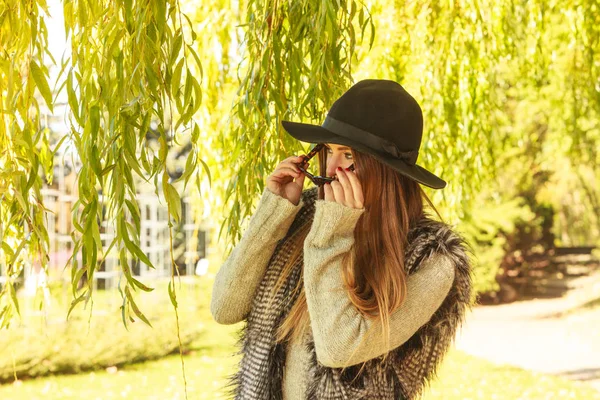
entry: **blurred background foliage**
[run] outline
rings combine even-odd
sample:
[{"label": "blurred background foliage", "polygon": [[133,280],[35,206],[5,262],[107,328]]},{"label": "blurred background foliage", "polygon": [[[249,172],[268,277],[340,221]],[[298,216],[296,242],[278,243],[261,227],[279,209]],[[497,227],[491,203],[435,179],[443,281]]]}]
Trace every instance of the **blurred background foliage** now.
[{"label": "blurred background foliage", "polygon": [[[83,308],[74,310],[67,324],[63,323],[64,313],[70,302],[70,293],[64,283],[54,282],[50,286],[53,309],[42,313],[28,313],[23,317],[20,325],[4,331],[0,338],[0,385],[21,379],[60,374],[73,374],[109,368],[121,368],[127,365],[161,358],[179,352],[179,344],[175,330],[176,320],[170,303],[166,284],[159,284],[155,293],[143,293],[139,300],[148,308],[147,317],[153,327],[140,323],[131,323],[126,331],[120,323],[120,314],[113,311],[121,304],[116,290],[99,291],[94,294],[95,308],[93,318]],[[206,329],[211,314],[201,299],[210,286],[207,280],[185,283],[178,287],[179,308],[182,349],[184,354],[210,346],[224,335],[215,335],[218,326],[210,330]],[[20,296],[19,300],[24,308],[32,308],[39,299]],[[171,372],[180,375],[181,361],[177,359]]]},{"label": "blurred background foliage", "polygon": [[[3,122],[0,126],[0,260],[8,277],[0,295],[0,323],[5,327],[17,312],[13,281],[25,267],[21,251],[28,252],[47,266],[47,242],[39,190],[52,171],[53,153],[61,146],[73,146],[84,163],[78,179],[80,207],[73,213],[75,249],[84,253],[84,266],[71,262],[74,304],[90,298],[92,289],[75,290],[82,273],[92,274],[103,254],[116,250],[123,261],[123,322],[138,314],[131,293],[146,286],[129,275],[127,259],[141,258],[133,199],[137,183],[147,180],[168,203],[173,222],[179,219],[179,197],[185,190],[195,197],[199,215],[206,204],[218,222],[218,239],[226,255],[241,236],[267,176],[282,159],[309,149],[281,131],[281,119],[320,123],[334,100],[355,81],[366,78],[388,78],[401,83],[421,103],[425,121],[424,137],[418,162],[450,183],[441,191],[426,189],[446,221],[456,225],[475,247],[477,292],[498,291],[497,278],[505,255],[524,246],[544,252],[555,246],[600,245],[600,3],[593,0],[516,1],[498,0],[441,2],[429,0],[360,2],[349,0],[324,1],[242,0],[176,1],[156,2],[149,8],[134,0],[98,3],[73,0],[63,2],[65,25],[71,51],[58,62],[48,53],[45,21],[49,14],[44,0],[29,2],[8,1],[0,5],[0,99]],[[58,138],[44,125],[44,105],[50,110],[60,91],[69,93],[68,135]],[[111,250],[98,245],[99,190],[105,195],[119,233]],[[53,64],[62,71],[56,82],[48,82],[48,66]],[[176,180],[169,172],[180,158],[185,167]],[[517,232],[532,232],[527,244],[513,240]],[[176,304],[175,290],[169,289],[171,301]],[[151,136],[158,145],[148,145]]]}]

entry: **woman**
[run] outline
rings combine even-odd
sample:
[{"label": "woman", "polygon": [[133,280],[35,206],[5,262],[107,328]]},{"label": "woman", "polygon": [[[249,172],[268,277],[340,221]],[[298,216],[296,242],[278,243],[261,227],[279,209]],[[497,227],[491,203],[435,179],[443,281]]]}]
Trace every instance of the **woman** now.
[{"label": "woman", "polygon": [[[238,337],[241,357],[238,371],[229,377],[230,393],[237,399],[411,399],[418,397],[434,375],[471,303],[471,273],[466,244],[447,224],[433,220],[424,209],[423,198],[435,210],[419,184],[441,190],[447,183],[416,163],[422,135],[422,112],[417,102],[396,82],[385,80],[365,80],[354,85],[335,102],[322,126],[283,121],[285,130],[298,140],[319,144],[306,156],[292,156],[281,162],[267,179],[267,186],[243,236],[215,277],[210,311],[218,323],[231,324],[247,320]],[[318,153],[320,176],[314,176],[306,170],[310,159]],[[317,186],[303,191],[306,176]]]}]

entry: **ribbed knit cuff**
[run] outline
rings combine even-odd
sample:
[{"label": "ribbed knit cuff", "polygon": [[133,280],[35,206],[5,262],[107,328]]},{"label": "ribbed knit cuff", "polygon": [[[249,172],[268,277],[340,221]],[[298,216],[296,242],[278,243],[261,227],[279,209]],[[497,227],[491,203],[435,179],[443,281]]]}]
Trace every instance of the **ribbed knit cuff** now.
[{"label": "ribbed knit cuff", "polygon": [[288,200],[272,192],[266,186],[257,205],[256,211],[253,216],[253,220],[250,224],[257,227],[258,231],[256,233],[257,239],[273,239],[274,235],[277,241],[286,234],[296,215],[304,205],[304,200],[300,198],[299,204],[295,205]]},{"label": "ribbed knit cuff", "polygon": [[334,236],[347,236],[352,234],[360,217],[364,213],[365,208],[359,209],[351,208],[336,202],[316,199],[315,204],[315,213],[312,227],[306,239],[313,245],[319,247],[327,245]]}]

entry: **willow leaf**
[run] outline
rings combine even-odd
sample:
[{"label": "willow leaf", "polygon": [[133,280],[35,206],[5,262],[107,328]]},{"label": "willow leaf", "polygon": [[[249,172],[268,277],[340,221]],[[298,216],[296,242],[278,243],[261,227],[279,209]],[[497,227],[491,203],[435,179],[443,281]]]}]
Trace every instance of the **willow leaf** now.
[{"label": "willow leaf", "polygon": [[86,294],[84,293],[71,302],[67,315],[66,319],[68,320],[69,317],[71,313],[77,304],[78,304],[86,298]]},{"label": "willow leaf", "polygon": [[144,322],[149,326],[152,327],[151,323],[148,320],[145,316],[139,309],[134,300],[129,289],[129,286],[125,286],[125,293],[129,301],[129,303],[135,314]]},{"label": "willow leaf", "polygon": [[40,92],[46,103],[51,112],[53,112],[53,107],[52,96],[50,88],[47,82],[46,77],[44,73],[34,60],[31,60],[30,67],[31,73],[35,82],[36,86]]},{"label": "willow leaf", "polygon": [[176,294],[172,285],[172,281],[169,281],[168,287],[168,291],[169,297],[173,306],[177,308],[178,306],[178,304],[176,298]]},{"label": "willow leaf", "polygon": [[165,187],[164,193],[166,198],[169,203],[169,210],[171,214],[175,220],[175,222],[179,222],[181,217],[181,199],[176,189],[168,182]]}]

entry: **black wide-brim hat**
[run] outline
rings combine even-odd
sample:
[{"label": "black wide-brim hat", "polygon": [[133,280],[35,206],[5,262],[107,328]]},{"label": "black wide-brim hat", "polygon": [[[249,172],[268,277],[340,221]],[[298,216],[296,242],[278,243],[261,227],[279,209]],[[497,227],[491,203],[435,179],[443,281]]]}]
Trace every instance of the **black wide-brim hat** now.
[{"label": "black wide-brim hat", "polygon": [[348,146],[361,152],[366,153],[404,175],[422,184],[435,189],[441,189],[446,186],[446,182],[426,169],[416,164],[422,137],[423,125],[422,111],[416,100],[396,81],[370,79],[357,82],[332,105],[322,126],[288,121],[282,121],[282,125],[289,134],[300,141],[312,143],[332,143]]}]

